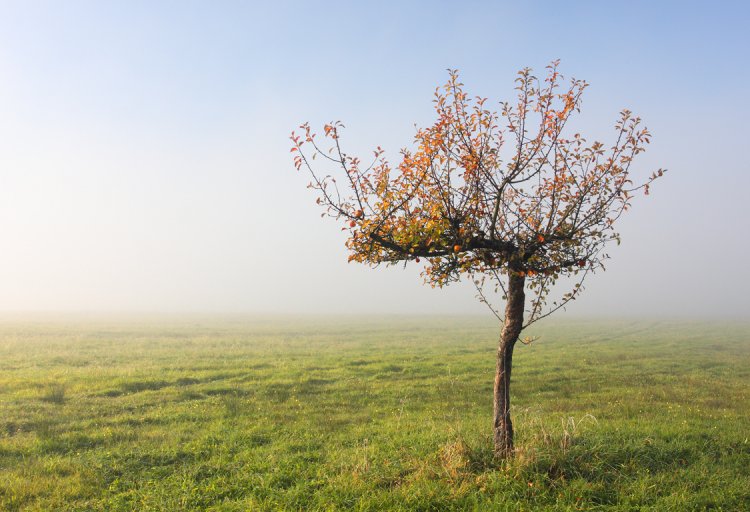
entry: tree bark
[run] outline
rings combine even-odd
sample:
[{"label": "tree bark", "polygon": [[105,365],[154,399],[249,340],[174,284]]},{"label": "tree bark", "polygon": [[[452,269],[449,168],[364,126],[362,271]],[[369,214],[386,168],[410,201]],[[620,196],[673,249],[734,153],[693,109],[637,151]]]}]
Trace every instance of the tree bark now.
[{"label": "tree bark", "polygon": [[514,449],[513,440],[513,428],[510,413],[510,388],[513,350],[523,327],[523,321],[525,301],[525,277],[511,271],[508,280],[507,298],[505,312],[505,318],[498,346],[496,372],[494,386],[494,449],[496,457],[505,458],[512,457]]}]

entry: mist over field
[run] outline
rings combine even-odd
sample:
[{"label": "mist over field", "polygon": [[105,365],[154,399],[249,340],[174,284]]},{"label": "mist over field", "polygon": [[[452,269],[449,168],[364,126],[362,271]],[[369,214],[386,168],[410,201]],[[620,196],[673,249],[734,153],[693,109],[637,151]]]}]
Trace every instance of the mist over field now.
[{"label": "mist over field", "polygon": [[[353,5],[333,2],[324,8],[302,3],[207,6],[196,3],[5,3],[0,20],[0,226],[2,237],[0,311],[351,313],[488,313],[475,299],[473,288],[459,285],[435,291],[421,285],[418,265],[374,270],[347,262],[339,225],[321,219],[305,177],[291,166],[289,132],[305,120],[317,127],[336,118],[346,123],[346,146],[365,155],[379,144],[393,161],[412,140],[415,123],[422,126],[432,121],[432,94],[447,78],[446,68],[459,68],[468,93],[489,97],[490,104],[511,99],[515,72],[528,65],[540,73],[552,59],[561,58],[561,72],[590,82],[576,130],[611,144],[616,114],[626,106],[642,117],[654,140],[636,163],[638,177],[663,167],[670,171],[619,223],[624,245],[612,248],[608,271],[589,280],[586,293],[568,309],[574,315],[743,317],[748,312],[750,271],[741,261],[748,248],[745,196],[750,182],[747,159],[740,158],[749,106],[742,100],[748,76],[743,51],[748,45],[746,4],[730,2],[717,9],[707,5],[666,2],[614,6],[585,3],[585,14],[550,3],[520,7],[512,3],[476,3],[457,11],[450,3]],[[554,34],[536,38],[526,30],[531,21]]]}]

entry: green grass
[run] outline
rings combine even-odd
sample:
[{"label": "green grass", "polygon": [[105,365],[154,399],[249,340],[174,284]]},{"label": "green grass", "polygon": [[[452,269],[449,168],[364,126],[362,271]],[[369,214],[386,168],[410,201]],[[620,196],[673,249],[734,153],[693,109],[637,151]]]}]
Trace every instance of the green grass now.
[{"label": "green grass", "polygon": [[727,510],[750,510],[750,327],[746,324],[553,320],[536,331],[541,340],[517,349],[514,363],[513,406],[519,456],[511,462],[493,461],[490,433],[496,327],[488,318],[442,318],[276,319],[89,322],[85,323],[4,321],[0,326],[0,510],[213,511],[276,510]]}]

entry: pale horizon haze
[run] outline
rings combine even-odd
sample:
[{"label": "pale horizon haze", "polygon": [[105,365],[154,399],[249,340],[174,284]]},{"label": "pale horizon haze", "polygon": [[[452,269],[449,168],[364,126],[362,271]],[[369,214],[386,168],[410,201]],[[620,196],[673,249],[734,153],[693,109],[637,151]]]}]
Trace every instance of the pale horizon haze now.
[{"label": "pale horizon haze", "polygon": [[651,146],[634,164],[636,177],[664,168],[669,171],[619,222],[623,245],[611,247],[608,271],[589,278],[584,295],[556,318],[573,315],[714,318],[747,318],[750,311],[748,256],[750,165],[746,159],[750,38],[750,4],[743,2],[352,2],[0,1],[0,313],[35,312],[354,314],[488,314],[469,284],[434,290],[422,283],[417,264],[377,269],[348,263],[340,225],[321,216],[306,176],[291,165],[289,133],[306,120],[319,130],[332,119],[345,122],[344,144],[363,154],[380,145],[395,162],[400,148],[411,146],[415,126],[431,123],[433,91],[447,79],[446,68],[457,68],[469,94],[488,97],[490,103],[512,99],[514,74],[527,65],[541,75],[549,62],[559,58],[561,73],[590,82],[577,123],[586,137],[611,143],[618,112],[627,107],[640,116],[653,134]]}]

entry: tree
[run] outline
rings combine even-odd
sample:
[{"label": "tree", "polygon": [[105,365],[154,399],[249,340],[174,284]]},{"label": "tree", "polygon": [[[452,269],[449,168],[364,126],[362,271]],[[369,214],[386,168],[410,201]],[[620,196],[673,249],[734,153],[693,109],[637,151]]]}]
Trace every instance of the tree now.
[{"label": "tree", "polygon": [[[510,413],[510,383],[514,348],[524,328],[561,308],[580,294],[585,276],[603,268],[608,255],[602,251],[610,242],[621,242],[614,223],[627,210],[636,191],[648,193],[651,182],[664,174],[661,169],[636,185],[631,179],[631,163],[649,142],[650,133],[630,111],[623,110],[615,125],[616,137],[613,146],[588,141],[578,133],[564,135],[572,115],[579,112],[586,81],[572,79],[564,88],[557,60],[547,67],[546,77],[540,81],[528,68],[520,71],[516,80],[517,99],[512,103],[500,103],[499,113],[486,108],[486,98],[469,98],[456,70],[450,70],[448,83],[436,90],[434,102],[437,118],[433,125],[416,131],[414,150],[402,149],[399,165],[392,167],[378,146],[369,165],[343,151],[339,138],[344,125],[334,121],[323,128],[328,147],[320,146],[308,123],[301,125],[302,133],[292,133],[295,168],[305,168],[313,178],[310,184],[327,215],[345,223],[349,260],[374,265],[425,260],[422,275],[434,288],[468,277],[477,288],[477,297],[491,309],[501,322],[494,387],[494,441],[496,456],[508,457],[513,455],[513,428]],[[562,276],[576,282],[559,300],[551,301],[551,293]],[[505,303],[504,314],[491,303],[499,295]]]}]

